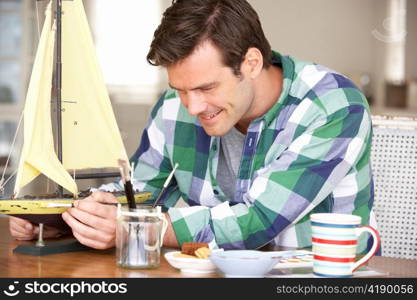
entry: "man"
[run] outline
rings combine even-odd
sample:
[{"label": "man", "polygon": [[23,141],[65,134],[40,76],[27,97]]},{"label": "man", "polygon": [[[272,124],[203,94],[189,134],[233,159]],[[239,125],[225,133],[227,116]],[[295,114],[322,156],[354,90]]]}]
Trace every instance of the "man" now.
[{"label": "man", "polygon": [[[313,212],[334,212],[361,215],[363,224],[368,224],[373,200],[373,186],[369,162],[371,135],[371,121],[369,108],[363,95],[346,77],[324,67],[272,52],[256,13],[245,0],[188,0],[175,2],[165,11],[161,24],[155,32],[148,59],[152,64],[164,66],[168,74],[170,88],[156,103],[138,149],[131,159],[135,164],[135,189],[150,191],[157,195],[175,163],[179,163],[174,179],[160,204],[167,208],[170,225],[164,240],[164,245],[176,247],[187,241],[209,242],[212,247],[255,249],[273,241],[278,245],[300,247],[311,246],[309,215]],[[100,249],[113,246],[115,237],[115,208],[103,205],[97,202],[117,202],[111,194],[101,191],[95,193],[63,214],[64,219],[72,229],[74,236],[83,244]],[[114,183],[100,188],[109,191],[121,189],[120,184]],[[173,207],[181,197],[190,207]],[[10,224],[20,229],[28,224],[16,225],[16,220]]]}]

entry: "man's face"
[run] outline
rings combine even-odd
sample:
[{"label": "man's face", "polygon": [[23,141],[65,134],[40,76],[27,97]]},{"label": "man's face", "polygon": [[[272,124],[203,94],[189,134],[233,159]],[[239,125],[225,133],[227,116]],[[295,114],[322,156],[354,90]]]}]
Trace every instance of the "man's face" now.
[{"label": "man's face", "polygon": [[220,51],[208,41],[198,46],[194,52],[189,56],[181,61],[167,68],[170,86],[178,91],[182,104],[187,108],[190,115],[197,116],[207,134],[211,136],[221,136],[227,133],[234,125],[240,121],[248,121],[244,118],[249,114],[253,102],[254,94],[252,83],[244,73],[239,77],[234,74],[231,68],[224,65],[222,61],[222,57]]}]

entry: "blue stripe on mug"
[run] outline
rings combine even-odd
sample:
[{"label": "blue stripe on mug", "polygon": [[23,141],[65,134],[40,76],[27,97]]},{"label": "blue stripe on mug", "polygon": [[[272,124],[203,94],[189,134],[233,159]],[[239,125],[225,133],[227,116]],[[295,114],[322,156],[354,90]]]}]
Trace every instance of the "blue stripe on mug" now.
[{"label": "blue stripe on mug", "polygon": [[324,227],[344,228],[355,228],[359,226],[358,224],[354,224],[350,225],[346,224],[338,224],[324,223],[311,221],[311,225],[313,226]]},{"label": "blue stripe on mug", "polygon": [[352,273],[351,275],[334,275],[324,274],[316,272],[313,272],[314,275],[322,277],[335,278],[348,278],[352,277]]}]

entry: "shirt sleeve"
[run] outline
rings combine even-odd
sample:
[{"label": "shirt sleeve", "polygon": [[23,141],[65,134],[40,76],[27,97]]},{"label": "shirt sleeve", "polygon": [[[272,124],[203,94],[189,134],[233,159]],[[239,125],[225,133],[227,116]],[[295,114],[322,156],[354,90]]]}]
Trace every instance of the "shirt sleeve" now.
[{"label": "shirt sleeve", "polygon": [[295,138],[278,158],[258,172],[248,192],[243,195],[243,202],[235,205],[225,202],[212,208],[206,208],[200,206],[182,209],[172,208],[169,211],[174,230],[180,243],[191,240],[211,243],[226,249],[240,248],[253,249],[260,247],[272,240],[289,225],[296,222],[312,210],[331,194],[336,185],[354,168],[359,167],[359,162],[368,161],[371,135],[371,120],[368,110],[361,104],[354,104],[340,109],[330,115],[324,114],[311,123],[308,128],[304,128],[299,136]]},{"label": "shirt sleeve", "polygon": [[[162,118],[162,105],[166,98],[164,93],[157,102],[152,111],[151,116],[142,134],[141,140],[138,148],[130,159],[130,163],[134,165],[133,180],[132,184],[135,191],[143,191],[152,192],[153,196],[147,200],[144,204],[152,202],[157,196],[166,180],[173,168],[168,157],[165,146],[166,145],[163,127],[164,125]],[[173,206],[179,198],[180,194],[177,187],[175,177],[173,177],[169,186],[160,201],[167,206]],[[114,182],[103,185],[98,189],[110,192],[124,190],[120,178]]]}]

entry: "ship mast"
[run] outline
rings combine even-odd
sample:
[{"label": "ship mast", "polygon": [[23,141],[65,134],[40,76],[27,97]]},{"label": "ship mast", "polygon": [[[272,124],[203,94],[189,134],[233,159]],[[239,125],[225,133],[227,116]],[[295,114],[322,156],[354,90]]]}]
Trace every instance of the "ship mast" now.
[{"label": "ship mast", "polygon": [[[57,130],[57,145],[58,159],[62,164],[62,120],[61,101],[62,79],[62,72],[61,49],[62,19],[62,0],[56,0],[56,37],[55,54],[56,58],[55,67],[55,76],[54,80],[55,82],[56,104]],[[58,184],[58,197],[62,198],[63,194],[63,187]]]},{"label": "ship mast", "polygon": [[[57,145],[57,154],[58,158],[61,163],[63,162],[62,139],[62,109],[61,105],[62,101],[61,95],[62,89],[62,25],[62,0],[55,0],[56,6],[56,12],[55,16],[56,22],[56,35],[55,56],[56,60],[55,65],[55,76],[54,80],[56,103],[56,115],[57,125],[56,129]],[[89,179],[106,178],[117,177],[121,175],[117,172],[102,172],[98,173],[77,174],[77,179]],[[63,198],[63,187],[58,184],[58,197]],[[74,174],[70,176],[75,177]]]}]

